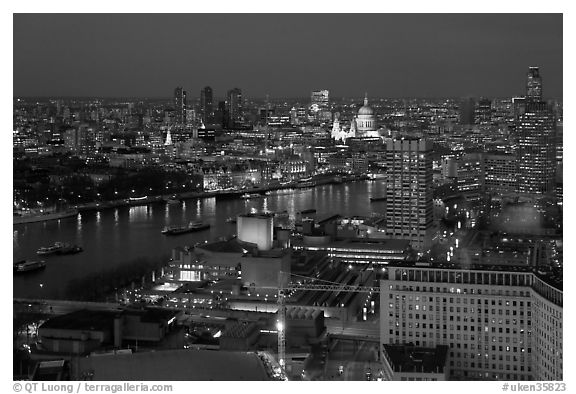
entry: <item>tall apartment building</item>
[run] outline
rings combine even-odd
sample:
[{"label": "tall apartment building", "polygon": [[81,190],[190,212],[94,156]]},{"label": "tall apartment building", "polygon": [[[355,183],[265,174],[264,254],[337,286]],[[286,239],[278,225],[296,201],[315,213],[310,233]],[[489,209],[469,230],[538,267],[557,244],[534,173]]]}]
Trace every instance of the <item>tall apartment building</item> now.
[{"label": "tall apartment building", "polygon": [[386,147],[387,187],[386,194],[387,200],[385,218],[386,216],[386,233],[388,237],[395,239],[409,239],[414,249],[422,251],[428,248],[432,240],[433,222],[432,177],[432,142],[421,139],[414,139],[403,138],[388,141]]},{"label": "tall apartment building", "polygon": [[464,269],[458,266],[415,266],[389,266],[387,279],[381,280],[380,333],[381,348],[388,344],[411,344],[428,348],[443,345],[449,346],[447,365],[449,379],[477,380],[563,380],[563,294],[561,282],[556,282],[525,268],[505,269],[482,268]]}]

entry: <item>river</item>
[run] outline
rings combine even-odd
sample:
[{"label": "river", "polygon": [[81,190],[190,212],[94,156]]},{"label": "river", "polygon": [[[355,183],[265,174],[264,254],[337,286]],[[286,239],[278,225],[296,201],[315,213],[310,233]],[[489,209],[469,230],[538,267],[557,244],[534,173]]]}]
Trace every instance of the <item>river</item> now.
[{"label": "river", "polygon": [[[45,222],[13,225],[13,260],[37,259],[36,250],[43,246],[49,246],[58,241],[81,245],[85,251],[75,255],[43,257],[48,266],[43,270],[14,276],[13,297],[24,298],[66,299],[69,282],[87,277],[95,273],[109,270],[116,265],[128,264],[138,258],[159,259],[170,254],[173,248],[211,240],[236,233],[236,225],[227,223],[226,218],[243,213],[261,211],[288,211],[292,222],[298,212],[305,209],[316,208],[318,217],[331,214],[370,216],[372,209],[379,211],[380,203],[370,203],[369,198],[383,196],[385,188],[383,181],[364,181],[333,185],[325,185],[291,192],[281,191],[277,194],[255,199],[244,200],[240,199],[218,201],[214,198],[195,199],[187,200],[180,204],[168,204],[158,203],[134,207],[124,207],[99,211],[81,213],[76,217]],[[212,224],[209,230],[177,236],[164,236],[160,231],[167,225],[184,225],[193,220],[199,220]]]}]

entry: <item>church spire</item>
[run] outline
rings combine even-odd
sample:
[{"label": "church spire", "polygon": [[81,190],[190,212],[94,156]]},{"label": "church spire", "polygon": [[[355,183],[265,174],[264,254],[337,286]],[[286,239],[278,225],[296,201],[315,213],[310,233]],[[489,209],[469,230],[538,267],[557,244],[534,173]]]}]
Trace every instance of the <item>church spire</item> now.
[{"label": "church spire", "polygon": [[169,127],[166,138],[164,145],[167,146],[172,145],[171,134],[170,128]]},{"label": "church spire", "polygon": [[367,92],[365,92],[364,105],[365,106],[369,105],[368,104],[368,99]]}]

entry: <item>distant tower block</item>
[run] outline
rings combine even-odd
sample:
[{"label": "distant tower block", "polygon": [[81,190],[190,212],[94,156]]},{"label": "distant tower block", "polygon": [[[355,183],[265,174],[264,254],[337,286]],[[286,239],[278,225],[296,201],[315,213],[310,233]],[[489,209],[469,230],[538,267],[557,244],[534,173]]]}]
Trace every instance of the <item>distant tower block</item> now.
[{"label": "distant tower block", "polygon": [[531,100],[540,101],[542,100],[542,79],[540,75],[538,67],[530,67],[527,76],[526,91],[526,95],[527,99]]},{"label": "distant tower block", "polygon": [[432,160],[432,143],[423,139],[411,138],[402,138],[387,141],[386,150],[387,177],[386,232],[390,238],[410,240],[412,247],[420,251],[424,251],[430,247],[433,229]]},{"label": "distant tower block", "polygon": [[187,101],[186,97],[187,95],[185,90],[181,87],[176,87],[174,94],[174,98],[175,110],[176,122],[179,124],[186,124],[187,108]]},{"label": "distant tower block", "polygon": [[272,249],[273,243],[273,218],[271,215],[261,214],[247,214],[238,216],[237,223],[237,229],[238,239],[241,241],[256,244],[259,250],[264,251]]}]

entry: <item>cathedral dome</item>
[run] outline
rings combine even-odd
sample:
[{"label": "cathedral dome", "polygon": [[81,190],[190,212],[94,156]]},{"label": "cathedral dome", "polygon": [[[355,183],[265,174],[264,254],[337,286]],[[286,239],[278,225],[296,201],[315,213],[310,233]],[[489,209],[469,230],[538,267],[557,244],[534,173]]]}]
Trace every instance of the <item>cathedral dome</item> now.
[{"label": "cathedral dome", "polygon": [[358,111],[358,113],[354,120],[356,128],[356,133],[358,137],[371,137],[376,136],[377,125],[377,121],[376,117],[375,112],[372,108],[368,106],[368,100],[367,95],[364,100],[364,104]]},{"label": "cathedral dome", "polygon": [[374,113],[373,109],[370,107],[365,105],[360,108],[358,112],[358,115],[373,115]]},{"label": "cathedral dome", "polygon": [[374,115],[374,110],[370,107],[368,105],[368,100],[367,95],[364,100],[364,105],[359,109],[358,114],[359,115]]}]

